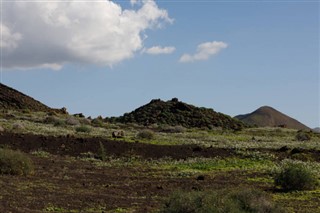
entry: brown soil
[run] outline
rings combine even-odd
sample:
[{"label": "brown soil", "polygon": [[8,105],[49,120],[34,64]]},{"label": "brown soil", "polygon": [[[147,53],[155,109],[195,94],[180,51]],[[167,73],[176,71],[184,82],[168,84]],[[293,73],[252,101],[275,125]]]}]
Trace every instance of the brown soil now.
[{"label": "brown soil", "polygon": [[233,151],[225,149],[215,149],[211,148],[205,149],[195,146],[161,146],[138,143],[127,143],[123,141],[102,140],[98,138],[82,139],[71,137],[49,137],[30,135],[22,135],[10,133],[1,133],[0,142],[2,146],[20,150],[29,153],[33,151],[42,150],[53,154],[48,157],[38,157],[28,154],[32,159],[35,165],[35,175],[26,177],[20,176],[0,176],[0,212],[37,212],[52,211],[69,212],[73,210],[77,212],[114,212],[118,208],[126,209],[123,212],[152,212],[160,208],[164,198],[177,189],[193,190],[212,189],[237,186],[243,181],[244,175],[240,172],[225,173],[223,172],[216,175],[206,175],[199,179],[198,176],[179,177],[161,169],[157,169],[146,166],[138,166],[100,167],[95,165],[91,162],[72,157],[88,152],[97,153],[100,146],[100,142],[104,145],[107,155],[118,156],[139,156],[143,158],[155,158],[169,157],[179,159],[202,156],[207,157],[219,156],[224,157],[233,156]]},{"label": "brown soil", "polygon": [[91,153],[99,153],[100,149],[100,143],[102,143],[107,155],[120,156],[124,156],[133,155],[140,156],[143,158],[154,158],[154,159],[166,157],[170,157],[174,159],[184,159],[190,157],[213,157],[217,156],[226,157],[234,155],[233,150],[228,149],[204,148],[194,145],[155,145],[136,142],[134,143],[129,143],[124,141],[114,140],[109,140],[98,138],[77,138],[73,136],[64,136],[58,137],[44,136],[40,136],[28,134],[0,133],[0,143],[3,147],[5,145],[13,149],[18,149],[25,152],[29,152],[41,150],[57,155],[79,156],[83,153],[93,152]]},{"label": "brown soil", "polygon": [[193,190],[210,189],[220,189],[226,187],[234,187],[240,184],[244,179],[244,175],[238,172],[225,173],[215,176],[205,176],[205,180],[197,180],[197,177],[172,177],[167,173],[146,167],[141,168],[137,167],[133,168],[128,167],[122,168],[97,167],[88,162],[77,160],[72,160],[55,156],[48,158],[32,157],[36,165],[36,175],[28,177],[0,176],[1,197],[0,212],[14,212],[29,213],[51,211],[71,212],[71,210],[77,210],[77,212],[115,212],[116,208],[128,209],[123,212],[151,212],[161,207],[164,198],[173,191],[177,189]]},{"label": "brown soil", "polygon": [[[186,159],[192,157],[221,157],[223,158],[237,155],[235,149],[221,148],[215,148],[211,147],[205,148],[195,145],[155,145],[138,142],[139,141],[133,143],[117,140],[110,140],[99,138],[79,138],[72,136],[62,136],[58,137],[27,134],[18,134],[7,132],[0,132],[0,146],[3,146],[29,153],[33,151],[37,151],[41,150],[55,155],[70,156],[76,157],[89,152],[97,155],[101,150],[101,143],[103,146],[107,155],[117,157],[126,156],[138,156],[147,159],[157,159],[167,157],[175,159]],[[320,162],[320,150],[309,150],[296,148],[291,150],[285,147],[278,150],[272,149],[249,149],[247,150],[258,151],[266,153],[271,153],[277,156],[281,160],[285,158],[292,158],[300,160],[311,160]]]},{"label": "brown soil", "polygon": [[[230,149],[204,148],[196,146],[168,146],[152,145],[141,143],[129,143],[122,141],[105,140],[98,138],[83,139],[72,137],[50,137],[30,135],[22,135],[4,132],[0,134],[0,142],[1,146],[22,150],[31,157],[35,165],[35,174],[31,176],[10,176],[4,175],[0,176],[0,212],[26,213],[47,212],[141,212],[154,212],[163,206],[163,201],[169,194],[178,189],[191,190],[216,189],[227,189],[242,186],[260,188],[264,190],[273,191],[272,183],[248,181],[248,178],[270,178],[268,174],[256,172],[247,172],[238,170],[232,171],[215,171],[210,173],[189,175],[177,174],[177,171],[151,167],[147,165],[140,165],[134,166],[122,165],[110,167],[106,166],[102,167],[96,165],[92,162],[77,158],[82,153],[92,152],[97,154],[101,142],[105,148],[107,155],[128,157],[133,156],[139,156],[146,159],[156,159],[166,157],[181,159],[189,157],[229,157],[235,155],[235,151]],[[317,209],[317,205],[320,201],[320,196],[316,196],[312,201],[301,201],[311,209]],[[53,154],[48,157],[36,157],[29,152],[42,150]],[[289,205],[293,206],[297,204],[296,208],[297,212],[304,212],[305,208],[299,210],[299,202],[293,200]],[[280,156],[290,155],[289,151],[274,151]]]}]

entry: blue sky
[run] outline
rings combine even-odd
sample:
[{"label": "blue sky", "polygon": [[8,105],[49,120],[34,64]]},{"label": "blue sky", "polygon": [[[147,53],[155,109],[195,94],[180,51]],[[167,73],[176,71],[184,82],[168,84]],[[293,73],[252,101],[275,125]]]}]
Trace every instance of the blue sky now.
[{"label": "blue sky", "polygon": [[[60,6],[58,2],[54,7],[49,3],[29,2],[22,6],[17,3],[3,2],[1,27],[2,37],[2,82],[27,94],[52,107],[60,108],[65,106],[71,114],[81,112],[88,116],[118,116],[131,111],[155,98],[166,100],[176,97],[180,100],[198,106],[208,107],[232,116],[251,112],[261,106],[269,105],[311,127],[320,126],[319,65],[319,1],[141,1],[114,1],[101,7],[106,2],[99,2],[97,7],[81,2]],[[125,24],[118,26],[117,16]],[[112,12],[121,9],[120,14]],[[50,17],[42,15],[51,13]],[[95,15],[90,12],[96,10]]]}]

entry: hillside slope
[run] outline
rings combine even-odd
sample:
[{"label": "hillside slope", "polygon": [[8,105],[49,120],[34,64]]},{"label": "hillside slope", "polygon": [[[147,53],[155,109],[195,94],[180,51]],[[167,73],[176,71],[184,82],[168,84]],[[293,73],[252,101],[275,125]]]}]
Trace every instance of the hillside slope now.
[{"label": "hillside slope", "polygon": [[314,132],[319,133],[320,133],[320,127],[317,127],[313,129]]},{"label": "hillside slope", "polygon": [[173,98],[172,100],[166,102],[159,99],[154,99],[149,103],[129,113],[127,113],[122,116],[116,118],[112,118],[109,120],[113,121],[125,123],[137,123],[141,125],[161,124],[165,124],[169,125],[174,126],[180,125],[188,128],[192,127],[199,128],[211,128],[220,127],[226,129],[240,129],[243,127],[248,126],[243,123],[229,116],[216,112],[212,109],[205,108],[201,107],[201,108],[181,102],[177,98]]},{"label": "hillside slope", "polygon": [[271,107],[267,106],[263,106],[254,111],[254,112],[247,114],[235,116],[235,118],[236,118],[243,122],[251,125],[255,125],[259,127],[278,127],[280,126],[293,129],[311,129],[306,126],[298,121],[282,113]]},{"label": "hillside slope", "polygon": [[0,83],[0,109],[11,110],[21,110],[21,109],[33,111],[46,111],[44,112],[50,111],[63,112],[63,110],[53,109],[30,97],[16,90],[5,85]]}]

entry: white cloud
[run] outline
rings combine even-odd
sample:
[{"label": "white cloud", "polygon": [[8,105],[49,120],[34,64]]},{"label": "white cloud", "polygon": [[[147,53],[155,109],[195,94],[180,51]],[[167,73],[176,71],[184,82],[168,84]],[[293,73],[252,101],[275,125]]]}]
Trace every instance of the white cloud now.
[{"label": "white cloud", "polygon": [[142,51],[148,54],[156,55],[161,54],[170,54],[174,52],[175,51],[175,47],[169,46],[167,47],[155,46],[147,49],[145,49]]},{"label": "white cloud", "polygon": [[131,5],[134,5],[138,3],[138,0],[130,0]]},{"label": "white cloud", "polygon": [[46,67],[54,69],[59,69],[66,63],[86,63],[111,66],[124,60],[133,57],[135,53],[143,48],[143,41],[146,36],[144,30],[160,28],[164,23],[172,23],[167,11],[159,8],[153,0],[142,1],[138,9],[129,9],[123,10],[120,5],[111,1],[99,2],[54,1],[50,2],[30,2],[16,1],[12,0],[4,3],[2,12],[3,22],[1,25],[2,38],[0,43],[3,50],[3,66],[8,69],[13,68],[24,68]]},{"label": "white cloud", "polygon": [[192,62],[202,60],[207,60],[212,56],[217,54],[223,49],[228,47],[228,45],[227,44],[223,42],[214,41],[212,42],[208,42],[198,45],[196,53],[192,55],[188,54],[184,54],[180,57],[179,61],[184,63],[188,62]]},{"label": "white cloud", "polygon": [[2,48],[8,51],[11,51],[15,49],[18,45],[19,39],[20,41],[22,37],[20,33],[15,33],[11,32],[11,30],[5,25],[1,23],[0,24],[1,39],[0,42],[0,48]]}]

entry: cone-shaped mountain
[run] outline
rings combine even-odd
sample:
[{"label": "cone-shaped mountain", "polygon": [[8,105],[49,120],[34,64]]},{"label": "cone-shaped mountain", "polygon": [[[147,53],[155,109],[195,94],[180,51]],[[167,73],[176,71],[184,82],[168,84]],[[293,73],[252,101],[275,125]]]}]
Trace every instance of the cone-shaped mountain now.
[{"label": "cone-shaped mountain", "polygon": [[254,112],[247,114],[235,116],[235,118],[239,119],[241,121],[250,125],[252,125],[260,127],[284,127],[294,129],[309,129],[307,126],[301,123],[295,119],[290,117],[289,116],[282,113],[271,107],[267,106],[263,106],[254,111]]}]

